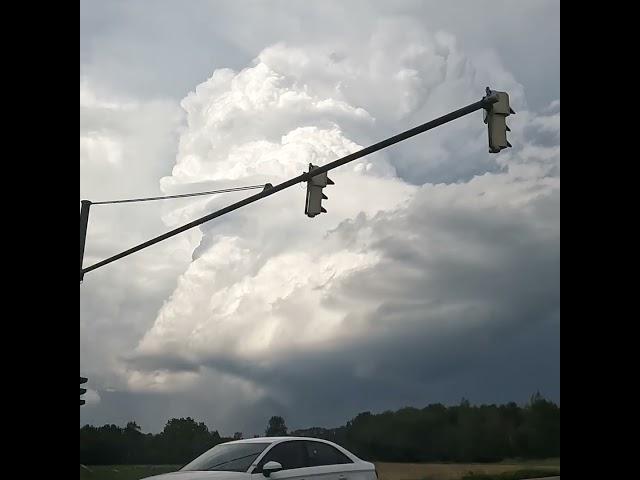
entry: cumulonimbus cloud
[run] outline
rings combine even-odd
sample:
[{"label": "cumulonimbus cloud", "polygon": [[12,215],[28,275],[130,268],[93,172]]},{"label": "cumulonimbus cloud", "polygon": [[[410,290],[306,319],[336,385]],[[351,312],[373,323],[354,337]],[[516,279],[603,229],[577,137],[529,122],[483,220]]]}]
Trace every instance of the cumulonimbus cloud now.
[{"label": "cumulonimbus cloud", "polygon": [[[517,115],[509,118],[514,148],[495,157],[487,153],[486,132],[479,112],[389,150],[344,166],[330,174],[337,184],[326,189],[328,214],[311,219],[304,217],[304,188],[292,188],[203,226],[193,245],[193,259],[129,360],[129,388],[135,391],[183,391],[214,374],[243,381],[243,394],[312,412],[339,389],[406,388],[410,391],[436,390],[511,353],[522,331],[540,332],[559,323],[559,103],[543,114],[528,111],[523,89],[491,53],[472,58],[459,51],[453,36],[443,33],[431,34],[409,20],[387,23],[358,45],[300,47],[278,44],[263,50],[251,66],[241,71],[217,70],[181,102],[188,118],[172,174],[161,181],[165,192],[180,191],[195,183],[215,186],[282,181],[305,170],[309,163],[324,164],[363,146],[478,99],[486,85],[509,92]],[[226,204],[225,198],[200,201],[166,213],[165,222],[173,226]],[[311,395],[312,379],[332,386]],[[528,368],[535,364],[535,351],[522,356]],[[365,401],[353,391],[349,402]]]}]

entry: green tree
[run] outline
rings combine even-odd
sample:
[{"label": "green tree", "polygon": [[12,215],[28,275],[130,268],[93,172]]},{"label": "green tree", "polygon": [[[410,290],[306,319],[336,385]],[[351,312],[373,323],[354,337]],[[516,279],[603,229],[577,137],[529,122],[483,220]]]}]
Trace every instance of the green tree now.
[{"label": "green tree", "polygon": [[[457,405],[447,407],[441,404],[433,404],[420,409],[410,407],[374,414],[367,412],[361,413],[341,427],[328,429],[317,427],[292,432],[297,435],[324,438],[344,446],[362,458],[375,461],[416,462],[485,462],[517,457],[528,458],[560,457],[560,407],[536,392],[525,406],[519,406],[513,402],[503,405],[472,405],[465,398]],[[134,464],[184,464],[215,445],[233,438],[221,438],[217,431],[209,431],[205,424],[189,418],[170,419],[160,434],[142,433],[139,425],[131,420],[124,428],[113,425],[98,427],[87,425],[80,428],[80,462],[85,465]],[[287,436],[288,429],[282,417],[274,416],[268,421],[267,436]],[[242,437],[241,432],[235,432],[234,439]]]},{"label": "green tree", "polygon": [[143,444],[144,436],[141,432],[141,427],[134,421],[129,421],[122,432],[123,442],[123,446],[125,450],[125,456],[122,463],[129,464],[137,463],[139,456],[143,453],[144,449]]},{"label": "green tree", "polygon": [[185,418],[172,419],[167,422],[163,431],[160,435],[160,448],[164,455],[165,462],[170,463],[181,464],[186,463],[212,447],[218,442],[215,437],[220,438],[215,431],[215,436],[210,433],[206,425],[202,422],[198,423],[190,417]]},{"label": "green tree", "polygon": [[269,421],[268,426],[264,434],[269,437],[274,436],[287,436],[287,429],[284,418],[280,416],[272,416]]}]

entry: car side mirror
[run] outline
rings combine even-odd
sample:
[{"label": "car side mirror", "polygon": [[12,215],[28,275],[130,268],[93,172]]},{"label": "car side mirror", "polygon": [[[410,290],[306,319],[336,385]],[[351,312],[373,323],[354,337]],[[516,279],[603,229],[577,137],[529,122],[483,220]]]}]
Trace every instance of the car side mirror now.
[{"label": "car side mirror", "polygon": [[272,461],[270,461],[263,465],[262,472],[265,477],[269,477],[272,473],[282,470],[282,465],[278,462]]}]

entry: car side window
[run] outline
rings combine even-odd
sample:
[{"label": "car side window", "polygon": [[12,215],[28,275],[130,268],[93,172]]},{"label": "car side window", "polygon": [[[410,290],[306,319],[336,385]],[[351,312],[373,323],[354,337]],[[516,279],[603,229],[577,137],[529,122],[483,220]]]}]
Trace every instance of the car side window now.
[{"label": "car side window", "polygon": [[353,463],[347,456],[329,444],[319,442],[307,441],[306,444],[308,458],[310,466],[335,465]]},{"label": "car side window", "polygon": [[262,473],[262,469],[263,465],[270,461],[275,461],[281,464],[284,470],[308,467],[308,465],[304,443],[300,441],[287,441],[276,445],[270,450],[266,454],[255,469],[254,473]]}]

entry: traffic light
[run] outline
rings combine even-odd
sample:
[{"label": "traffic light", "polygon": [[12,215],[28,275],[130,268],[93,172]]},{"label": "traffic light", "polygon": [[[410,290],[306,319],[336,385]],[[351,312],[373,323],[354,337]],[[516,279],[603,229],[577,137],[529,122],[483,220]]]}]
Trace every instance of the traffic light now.
[{"label": "traffic light", "polygon": [[[327,172],[315,176],[307,181],[307,189],[305,207],[305,214],[309,217],[314,217],[321,213],[326,213],[326,210],[322,206],[322,200],[329,199],[323,192],[323,188],[328,185],[332,185],[335,183],[327,177]],[[319,167],[309,164],[309,172],[311,172]]]},{"label": "traffic light", "polygon": [[505,92],[492,91],[487,87],[486,91],[488,96],[494,94],[498,97],[498,101],[492,104],[484,110],[484,123],[488,124],[489,153],[499,153],[502,149],[513,146],[508,141],[506,132],[510,130],[506,123],[506,117],[511,114],[516,114],[510,107],[508,94]]},{"label": "traffic light", "polygon": [[[87,378],[81,377],[80,378],[80,385],[87,382],[88,380]],[[80,387],[80,396],[81,396],[88,391],[84,388]],[[80,399],[80,406],[84,405],[85,404],[85,400],[81,398]]]}]

